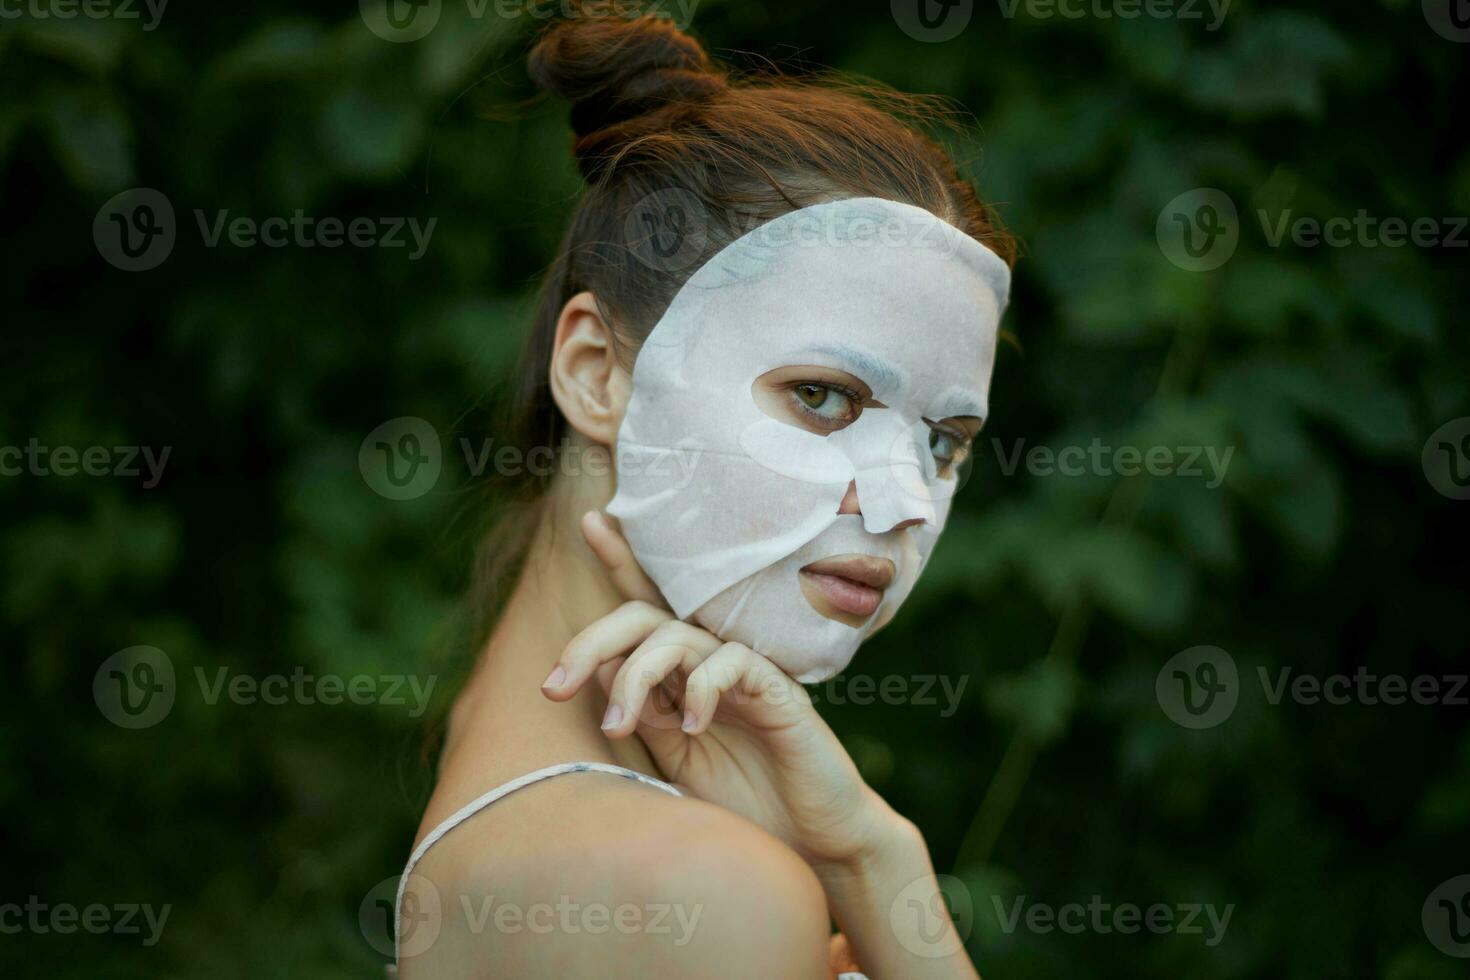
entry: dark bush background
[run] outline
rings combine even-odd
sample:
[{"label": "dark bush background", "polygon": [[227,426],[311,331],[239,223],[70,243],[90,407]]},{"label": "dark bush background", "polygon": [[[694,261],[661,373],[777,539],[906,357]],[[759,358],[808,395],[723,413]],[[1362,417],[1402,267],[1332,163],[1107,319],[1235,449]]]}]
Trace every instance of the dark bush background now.
[{"label": "dark bush background", "polygon": [[[1435,31],[1418,0],[1316,4],[1235,2],[1215,31],[1202,19],[1044,16],[1048,8],[981,3],[955,39],[925,43],[899,28],[903,5],[702,0],[693,30],[727,61],[853,71],[905,90],[944,93],[974,115],[945,138],[1024,244],[1008,325],[1020,341],[999,363],[986,442],[929,575],[907,611],[859,657],[852,677],[939,675],[965,688],[958,704],[859,704],[850,685],[823,689],[824,710],[875,786],[926,830],[937,865],[969,889],[971,949],[987,978],[1452,978],[1467,972],[1429,938],[1421,914],[1435,887],[1470,870],[1470,729],[1465,705],[1270,702],[1257,671],[1447,678],[1466,673],[1467,504],[1435,490],[1422,459],[1432,432],[1469,413],[1466,246],[1270,244],[1280,216],[1445,218],[1470,214],[1466,46]],[[464,0],[446,0],[435,30],[412,44],[382,40],[350,3],[170,4],[159,19],[41,17],[29,0],[0,19],[0,446],[169,447],[163,478],[22,473],[0,477],[0,623],[4,623],[0,785],[5,843],[0,902],[172,906],[156,946],[138,936],[0,932],[2,972],[35,977],[368,977],[382,960],[358,922],[365,895],[399,870],[430,783],[424,748],[471,655],[461,605],[474,540],[495,509],[458,449],[496,436],[494,406],[513,371],[537,276],[552,255],[578,191],[563,106],[531,102],[523,58],[536,18],[468,15]],[[194,214],[289,218],[299,208],[312,217],[437,219],[428,249],[206,246]],[[208,703],[195,679],[237,674],[437,677],[427,715],[388,705]],[[1024,903],[1233,904],[1225,936],[1005,929],[1002,914]],[[1221,486],[1191,476],[1060,475],[1002,465],[1016,449],[1092,445],[1204,447],[1234,451]],[[433,492],[400,502],[372,492],[357,455],[368,432],[401,415],[423,418],[440,434],[445,468]],[[93,677],[112,654],[140,644],[164,650],[178,676],[174,707],[158,725],[130,731],[110,723],[93,696]],[[154,187],[176,211],[177,244],[156,268],[125,272],[103,260],[92,227],[114,194]],[[1154,682],[1177,652],[1219,646],[1238,668],[1235,712],[1200,731],[1170,721]],[[1165,257],[1170,201],[1199,188],[1221,189],[1238,209],[1239,248],[1218,270],[1187,272]]]}]

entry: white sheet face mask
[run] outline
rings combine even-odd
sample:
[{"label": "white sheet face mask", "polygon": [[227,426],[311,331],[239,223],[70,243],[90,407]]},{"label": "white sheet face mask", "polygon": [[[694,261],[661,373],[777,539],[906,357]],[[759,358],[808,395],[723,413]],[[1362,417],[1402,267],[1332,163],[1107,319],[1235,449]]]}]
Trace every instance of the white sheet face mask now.
[{"label": "white sheet face mask", "polygon": [[[985,417],[999,321],[1007,300],[1010,270],[994,252],[923,209],[885,200],[861,198],[814,205],[764,224],[715,255],[688,280],[644,343],[634,365],[632,394],[616,447],[618,491],[607,511],[619,518],[633,552],[680,617],[757,650],[804,684],[825,680],[847,667],[862,640],[888,620],[910,591],[945,521],[958,479],[934,457],[935,424],[951,417]],[[864,618],[838,613],[820,599],[822,581],[800,571],[814,562],[846,554],[889,560],[896,573],[876,609]],[[832,370],[844,372],[872,392],[854,421],[824,435],[803,426],[792,382],[831,383]],[[860,515],[838,515],[842,499],[854,483]],[[758,401],[757,389],[778,368],[783,387]],[[826,369],[803,378],[800,367]]]}]

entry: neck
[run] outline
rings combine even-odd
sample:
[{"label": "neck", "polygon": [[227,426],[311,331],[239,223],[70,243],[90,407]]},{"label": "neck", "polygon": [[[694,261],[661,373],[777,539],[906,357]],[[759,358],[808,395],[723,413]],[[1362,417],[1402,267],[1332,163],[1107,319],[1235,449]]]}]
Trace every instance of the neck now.
[{"label": "neck", "polygon": [[609,742],[599,729],[607,699],[594,681],[569,703],[555,704],[540,695],[540,687],[570,640],[588,625],[617,608],[623,601],[580,533],[580,518],[586,511],[604,506],[611,490],[587,480],[562,480],[552,491],[540,519],[522,571],[504,611],[482,653],[471,678],[452,710],[441,766],[441,781],[494,784],[546,765],[569,761],[604,761],[658,775],[645,750],[636,740]]}]

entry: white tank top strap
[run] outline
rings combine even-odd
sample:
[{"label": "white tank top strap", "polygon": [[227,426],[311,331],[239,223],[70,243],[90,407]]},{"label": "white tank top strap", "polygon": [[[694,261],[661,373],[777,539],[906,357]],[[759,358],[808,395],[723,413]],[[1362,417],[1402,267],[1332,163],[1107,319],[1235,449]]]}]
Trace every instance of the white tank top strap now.
[{"label": "white tank top strap", "polygon": [[[496,787],[458,810],[434,828],[413,851],[400,878],[393,908],[394,912],[395,963],[398,958],[400,942],[399,934],[401,906],[408,881],[415,867],[433,845],[462,823],[502,798],[528,786],[563,774],[583,772],[599,772],[631,779],[675,796],[684,795],[673,785],[628,768],[599,762],[572,762],[554,765],[529,773]],[[388,972],[390,978],[396,975],[396,969],[390,966]]]}]

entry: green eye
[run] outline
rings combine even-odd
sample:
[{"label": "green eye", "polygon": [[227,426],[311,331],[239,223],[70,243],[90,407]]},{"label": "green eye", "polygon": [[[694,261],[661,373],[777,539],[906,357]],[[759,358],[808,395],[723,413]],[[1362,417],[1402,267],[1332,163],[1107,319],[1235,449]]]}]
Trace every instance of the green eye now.
[{"label": "green eye", "polygon": [[816,385],[810,384],[798,385],[796,391],[798,396],[807,407],[815,409],[820,408],[826,400],[829,393],[829,389]]},{"label": "green eye", "polygon": [[854,398],[848,394],[826,385],[811,383],[803,383],[794,386],[792,390],[806,411],[826,421],[848,421],[856,414]]},{"label": "green eye", "polygon": [[956,449],[956,440],[953,435],[936,428],[931,428],[929,443],[931,451],[936,459],[944,464],[953,459]]},{"label": "green eye", "polygon": [[969,437],[958,433],[925,419],[930,428],[929,447],[941,475],[947,476],[954,468],[968,457],[971,443]]}]

